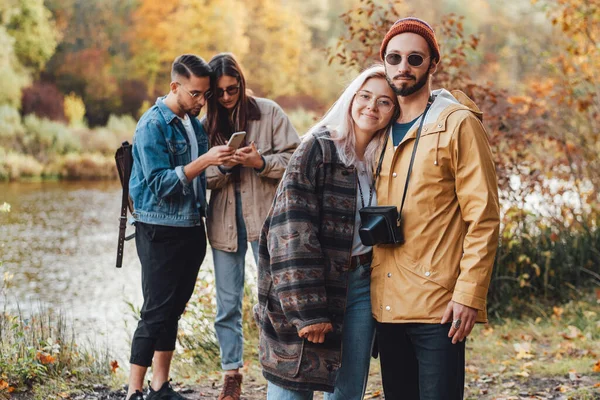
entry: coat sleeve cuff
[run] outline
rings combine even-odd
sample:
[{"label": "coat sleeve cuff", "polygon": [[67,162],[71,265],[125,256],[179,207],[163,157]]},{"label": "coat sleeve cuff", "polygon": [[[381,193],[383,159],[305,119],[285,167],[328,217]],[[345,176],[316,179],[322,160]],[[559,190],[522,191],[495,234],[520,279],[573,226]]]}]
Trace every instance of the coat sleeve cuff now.
[{"label": "coat sleeve cuff", "polygon": [[261,157],[263,161],[263,166],[259,169],[255,168],[255,170],[257,174],[261,174],[266,168],[267,164],[267,162],[264,156],[262,154]]},{"label": "coat sleeve cuff", "polygon": [[232,168],[228,168],[224,167],[221,165],[220,164],[217,168],[220,173],[224,175],[230,174],[232,172]]},{"label": "coat sleeve cuff", "polygon": [[175,171],[183,187],[183,194],[186,195],[190,192],[190,183],[185,174],[183,171],[183,166],[177,166],[176,168],[175,166]]},{"label": "coat sleeve cuff", "polygon": [[454,294],[453,292],[452,300],[457,303],[479,310],[484,311],[486,308],[486,297],[479,297],[472,294],[459,291],[455,289]]},{"label": "coat sleeve cuff", "polygon": [[293,323],[296,327],[298,331],[299,331],[308,326],[323,323],[329,323],[331,322],[329,318],[316,318],[318,319],[313,319],[304,321],[300,321],[298,320]]}]

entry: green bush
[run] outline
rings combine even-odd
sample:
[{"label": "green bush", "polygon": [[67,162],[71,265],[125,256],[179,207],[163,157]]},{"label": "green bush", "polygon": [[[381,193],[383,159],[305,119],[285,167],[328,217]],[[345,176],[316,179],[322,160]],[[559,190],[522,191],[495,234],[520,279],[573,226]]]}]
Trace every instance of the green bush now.
[{"label": "green bush", "polygon": [[116,137],[120,144],[122,141],[127,140],[131,142],[137,123],[137,122],[132,116],[128,115],[117,116],[111,114],[106,125],[106,129],[112,132]]},{"label": "green bush", "polygon": [[567,302],[578,298],[584,289],[600,285],[600,231],[598,227],[600,223],[600,216],[596,213],[580,216],[580,222],[574,222],[570,226],[562,221],[551,223],[534,214],[514,207],[505,213],[498,252],[492,278],[488,300],[490,314],[497,316],[541,315],[550,306]]},{"label": "green bush", "polygon": [[308,111],[302,108],[298,108],[287,112],[287,114],[290,120],[300,136],[304,135],[318,120],[321,117],[317,113],[312,111]]},{"label": "green bush", "polygon": [[114,159],[114,156],[109,156],[98,153],[85,153],[81,154],[73,153],[58,157],[48,168],[47,174],[53,176],[57,176],[64,179],[73,180],[92,180],[113,179],[117,179],[117,172]]},{"label": "green bush", "polygon": [[85,131],[80,131],[82,134],[81,139],[83,146],[83,150],[87,152],[96,152],[107,155],[114,154],[114,153],[121,143],[113,132],[107,128],[101,127],[103,128],[97,128]]},{"label": "green bush", "polygon": [[114,155],[115,151],[121,144],[124,140],[132,141],[133,135],[136,126],[136,122],[130,115],[119,116],[111,115],[107,123],[106,127],[100,127],[92,129],[79,129],[74,131],[79,136],[82,146],[82,150],[86,152],[96,152],[108,155]]},{"label": "green bush", "polygon": [[0,181],[9,181],[18,180],[22,178],[36,178],[42,176],[45,167],[36,159],[33,156],[21,154],[10,151],[6,151],[4,148],[0,147]]},{"label": "green bush", "polygon": [[32,115],[27,115],[23,121],[25,129],[25,133],[22,138],[22,146],[25,153],[35,156],[40,161],[46,162],[54,155],[61,155],[73,152],[78,152],[81,148],[81,144],[79,138],[63,123],[56,122],[52,121]]},{"label": "green bush", "polygon": [[16,108],[6,105],[0,105],[0,140],[2,140],[3,144],[10,143],[18,136],[23,134],[24,128],[21,122],[21,118],[19,112]]}]

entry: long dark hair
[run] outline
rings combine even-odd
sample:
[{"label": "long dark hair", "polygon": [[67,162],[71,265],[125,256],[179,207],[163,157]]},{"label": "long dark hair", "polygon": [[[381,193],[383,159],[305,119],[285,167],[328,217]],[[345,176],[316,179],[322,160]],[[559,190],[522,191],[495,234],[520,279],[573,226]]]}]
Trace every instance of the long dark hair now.
[{"label": "long dark hair", "polygon": [[[229,139],[232,133],[239,131],[245,131],[250,120],[260,120],[260,111],[255,99],[246,93],[246,84],[243,72],[239,64],[231,53],[221,53],[216,55],[209,61],[209,65],[213,71],[213,79],[211,85],[211,90],[213,94],[208,102],[207,121],[206,127],[209,135],[210,142],[212,146],[225,144]],[[222,106],[219,102],[216,94],[217,90],[217,82],[221,76],[230,76],[236,79],[239,85],[239,99],[232,112],[230,117],[229,110]]]}]

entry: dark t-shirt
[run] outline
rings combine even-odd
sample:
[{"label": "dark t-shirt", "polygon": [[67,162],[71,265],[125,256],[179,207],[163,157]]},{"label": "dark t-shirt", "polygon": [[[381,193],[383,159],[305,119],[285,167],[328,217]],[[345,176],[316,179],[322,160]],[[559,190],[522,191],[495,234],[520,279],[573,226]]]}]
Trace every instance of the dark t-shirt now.
[{"label": "dark t-shirt", "polygon": [[392,135],[394,147],[398,146],[415,122],[420,116],[411,121],[407,123],[401,123],[395,122],[392,128]]}]

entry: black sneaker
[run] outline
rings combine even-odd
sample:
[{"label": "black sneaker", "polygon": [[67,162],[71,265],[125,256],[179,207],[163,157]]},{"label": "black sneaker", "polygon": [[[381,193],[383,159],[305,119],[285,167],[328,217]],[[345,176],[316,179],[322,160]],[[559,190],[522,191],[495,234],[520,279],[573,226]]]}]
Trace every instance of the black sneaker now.
[{"label": "black sneaker", "polygon": [[138,390],[127,400],[144,400],[144,397],[142,392]]},{"label": "black sneaker", "polygon": [[169,382],[167,380],[157,392],[153,390],[149,382],[148,396],[147,394],[146,400],[189,400],[182,396],[178,392],[174,391]]}]

